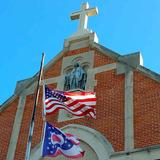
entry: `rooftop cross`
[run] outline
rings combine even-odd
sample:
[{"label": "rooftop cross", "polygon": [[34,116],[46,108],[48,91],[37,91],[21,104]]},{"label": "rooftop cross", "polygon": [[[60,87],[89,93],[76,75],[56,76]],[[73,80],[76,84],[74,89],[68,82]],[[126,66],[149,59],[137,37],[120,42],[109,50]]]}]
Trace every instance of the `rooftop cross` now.
[{"label": "rooftop cross", "polygon": [[98,14],[98,10],[95,6],[95,8],[90,8],[89,10],[89,4],[87,3],[83,3],[81,7],[81,10],[77,12],[72,13],[70,17],[71,17],[71,20],[80,19],[78,28],[78,32],[82,32],[86,30],[87,30],[87,28],[88,16],[92,16],[96,14]]}]

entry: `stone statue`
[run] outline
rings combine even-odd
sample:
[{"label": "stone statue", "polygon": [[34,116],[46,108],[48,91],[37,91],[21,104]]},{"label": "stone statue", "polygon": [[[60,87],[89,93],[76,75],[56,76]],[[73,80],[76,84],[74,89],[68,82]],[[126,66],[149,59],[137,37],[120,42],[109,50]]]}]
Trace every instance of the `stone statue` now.
[{"label": "stone statue", "polygon": [[85,87],[86,81],[87,76],[85,72],[81,66],[80,67],[79,63],[75,63],[74,66],[73,70],[69,73],[65,75],[65,79],[64,90],[68,90],[79,89],[83,89],[84,91]]},{"label": "stone statue", "polygon": [[66,90],[64,91],[70,90],[70,73],[67,73],[65,76],[64,90]]}]

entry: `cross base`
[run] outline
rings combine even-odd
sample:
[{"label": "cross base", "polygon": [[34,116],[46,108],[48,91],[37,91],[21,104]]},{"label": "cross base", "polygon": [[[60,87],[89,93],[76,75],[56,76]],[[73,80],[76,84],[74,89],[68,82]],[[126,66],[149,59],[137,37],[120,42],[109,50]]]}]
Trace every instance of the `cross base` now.
[{"label": "cross base", "polygon": [[90,31],[86,30],[85,29],[85,33],[82,34],[77,32],[77,33],[74,34],[70,37],[64,41],[64,48],[67,52],[67,50],[72,50],[85,47],[86,47],[90,46],[88,45],[95,42],[98,43],[98,38],[95,32]]}]

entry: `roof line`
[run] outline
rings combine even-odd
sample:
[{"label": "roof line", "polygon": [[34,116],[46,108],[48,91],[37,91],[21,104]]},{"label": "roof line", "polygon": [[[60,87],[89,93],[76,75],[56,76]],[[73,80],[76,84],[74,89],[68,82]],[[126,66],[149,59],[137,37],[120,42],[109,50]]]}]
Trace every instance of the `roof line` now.
[{"label": "roof line", "polygon": [[[5,102],[1,104],[0,109],[0,113],[5,107],[5,106],[12,102],[17,96],[18,95],[23,92],[23,90],[29,86],[34,82],[37,80],[39,71],[37,73],[36,71],[36,75],[35,73],[31,78],[27,78],[19,81],[17,81],[16,87],[17,85],[17,84],[22,82],[23,81],[27,80],[31,80],[27,85],[23,85],[25,86],[23,87],[19,90],[17,94],[14,93],[11,97],[8,98]],[[55,64],[57,60],[63,56],[65,54],[66,50],[63,50],[61,51],[46,64],[43,69],[44,71],[45,73],[51,65]]]},{"label": "roof line", "polygon": [[[108,56],[119,62],[129,66],[130,67],[134,69],[139,71],[149,77],[157,81],[158,82],[160,82],[160,75],[157,73],[141,65],[139,65],[136,67],[133,66],[125,61],[124,62],[121,58],[127,55],[122,55],[121,55],[99,44],[94,42],[92,45],[92,47],[94,47],[98,49],[99,49],[99,52],[100,50],[103,54]],[[141,52],[134,52],[136,53],[127,54],[130,55],[134,54],[138,54]],[[107,53],[108,51],[109,53],[109,54]]]},{"label": "roof line", "polygon": [[[119,59],[127,55],[125,55],[123,56],[99,44],[94,42],[94,43],[89,44],[92,45],[90,46],[96,48],[105,55],[106,55],[115,60],[118,62],[122,63],[129,66],[130,67],[139,71],[143,73],[149,77],[159,82],[160,82],[160,76],[159,74],[155,72],[150,70],[147,68],[143,66],[139,65],[135,68],[135,67],[125,61],[124,61],[121,59]],[[47,63],[44,67],[44,72],[46,72],[49,68],[50,66],[54,64],[65,54],[67,50],[65,49],[64,49],[61,51]],[[22,93],[23,90],[29,86],[34,82],[35,82],[38,76],[39,71],[32,77],[27,79],[33,79],[30,82],[19,90],[18,94]],[[14,94],[4,102],[0,107],[0,111],[1,111],[3,107],[4,107],[14,100],[17,96],[18,95]],[[26,79],[18,81],[17,80],[17,84],[25,80],[28,80]],[[128,55],[135,54],[139,54],[139,52],[135,52]]]}]

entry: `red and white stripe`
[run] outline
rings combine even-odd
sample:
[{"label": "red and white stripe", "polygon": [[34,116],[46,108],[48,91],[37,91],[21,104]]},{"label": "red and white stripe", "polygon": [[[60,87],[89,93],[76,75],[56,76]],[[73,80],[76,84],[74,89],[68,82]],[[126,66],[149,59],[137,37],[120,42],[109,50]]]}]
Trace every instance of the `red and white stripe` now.
[{"label": "red and white stripe", "polygon": [[66,110],[70,113],[76,116],[83,116],[87,115],[93,118],[96,118],[95,105],[96,107],[96,97],[94,93],[92,92],[66,92],[64,93],[67,98],[67,100],[68,101],[62,102],[55,98],[49,98],[46,100],[45,101],[45,113],[47,114],[51,114],[57,110],[62,109]]}]

